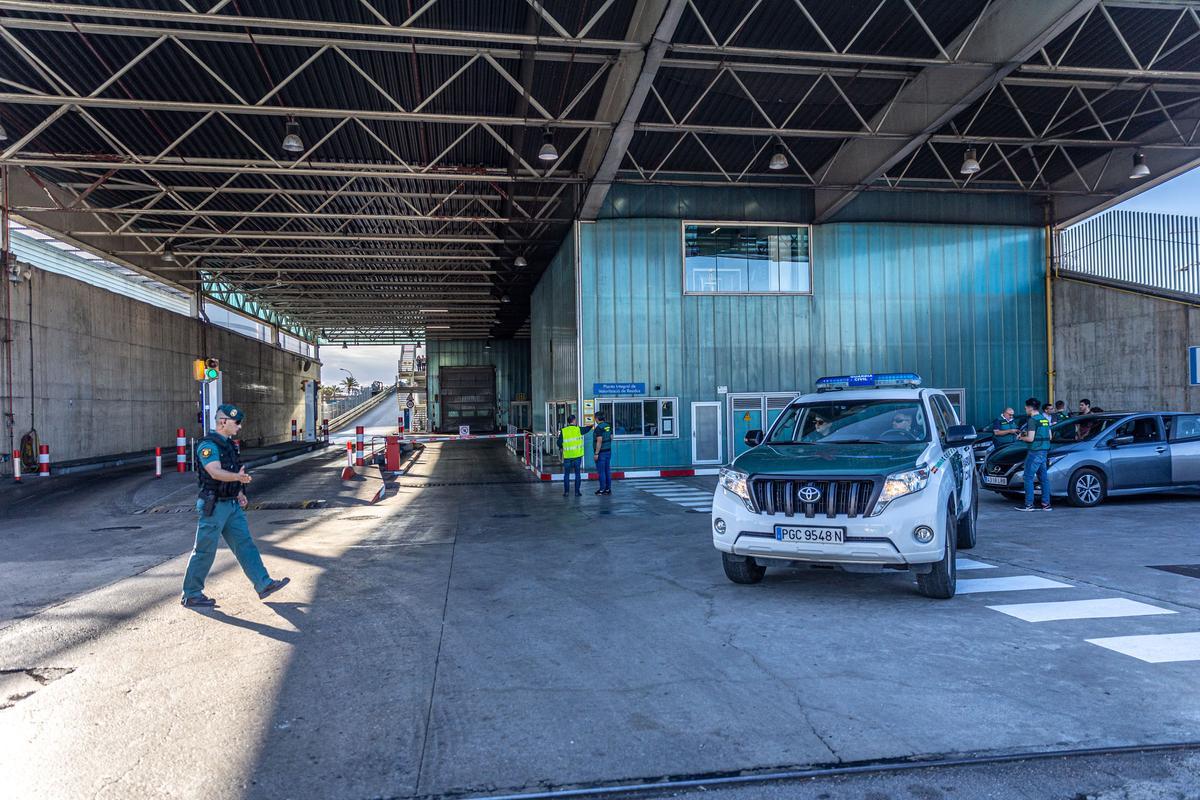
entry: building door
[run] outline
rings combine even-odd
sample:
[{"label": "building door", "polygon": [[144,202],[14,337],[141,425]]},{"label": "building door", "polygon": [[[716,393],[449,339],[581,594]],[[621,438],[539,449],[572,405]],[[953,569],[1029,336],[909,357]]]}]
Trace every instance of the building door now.
[{"label": "building door", "polygon": [[495,366],[448,367],[442,366],[439,371],[439,389],[441,408],[440,431],[456,433],[460,426],[469,425],[472,433],[495,430],[497,415]]},{"label": "building door", "polygon": [[692,464],[722,464],[721,429],[722,404],[718,402],[692,402],[691,407],[692,431]]}]

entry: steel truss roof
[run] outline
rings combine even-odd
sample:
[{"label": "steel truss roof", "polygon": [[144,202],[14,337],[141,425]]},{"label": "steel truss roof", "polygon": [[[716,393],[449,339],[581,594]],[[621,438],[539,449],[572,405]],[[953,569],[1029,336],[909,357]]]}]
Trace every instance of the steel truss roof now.
[{"label": "steel truss roof", "polygon": [[[1200,164],[1200,0],[521,0],[327,3],[316,0],[0,0],[0,120],[8,133],[0,158],[9,169],[13,213],[121,257],[178,285],[246,298],[334,340],[393,341],[428,327],[429,336],[510,336],[527,329],[529,292],[574,218],[595,219],[613,182],[813,187],[820,221],[833,219],[862,190],[1012,193],[1045,199],[1053,221],[1069,221]],[[1154,176],[1140,185],[1128,178],[1133,155],[1141,151]],[[968,176],[958,170],[965,148],[975,146],[981,170]],[[280,148],[292,120],[305,145],[297,155]],[[536,156],[547,134],[561,156],[548,164]],[[784,171],[767,168],[777,148],[788,158]]]}]

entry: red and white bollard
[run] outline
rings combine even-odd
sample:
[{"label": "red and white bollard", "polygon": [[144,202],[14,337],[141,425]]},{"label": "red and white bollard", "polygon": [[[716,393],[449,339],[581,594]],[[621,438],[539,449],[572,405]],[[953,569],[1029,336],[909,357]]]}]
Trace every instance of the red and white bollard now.
[{"label": "red and white bollard", "polygon": [[322,420],[321,432],[323,440],[327,442],[329,441],[328,420],[327,418]]},{"label": "red and white bollard", "polygon": [[355,466],[365,466],[364,455],[364,442],[365,430],[364,426],[356,426],[356,439],[355,443],[356,447]]},{"label": "red and white bollard", "polygon": [[42,443],[39,447],[39,454],[38,458],[39,466],[39,475],[42,477],[50,477],[50,467],[49,446]]},{"label": "red and white bollard", "polygon": [[20,450],[14,450],[12,455],[13,457],[13,471],[14,481],[19,483],[21,480],[21,467]]},{"label": "red and white bollard", "polygon": [[161,447],[155,447],[155,464],[156,478],[162,478],[162,460]]},{"label": "red and white bollard", "polygon": [[293,419],[291,421],[291,438],[292,442],[296,442],[298,434],[297,429],[297,420]]},{"label": "red and white bollard", "polygon": [[184,428],[178,428],[176,442],[176,468],[178,473],[182,473],[186,471],[186,432]]}]

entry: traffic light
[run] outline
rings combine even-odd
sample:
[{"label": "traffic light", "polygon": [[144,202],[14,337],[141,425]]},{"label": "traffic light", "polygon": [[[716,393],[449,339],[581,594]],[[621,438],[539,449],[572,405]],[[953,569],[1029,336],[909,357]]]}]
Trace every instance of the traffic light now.
[{"label": "traffic light", "polygon": [[198,359],[193,362],[195,379],[206,383],[214,381],[220,377],[219,360],[214,358]]}]

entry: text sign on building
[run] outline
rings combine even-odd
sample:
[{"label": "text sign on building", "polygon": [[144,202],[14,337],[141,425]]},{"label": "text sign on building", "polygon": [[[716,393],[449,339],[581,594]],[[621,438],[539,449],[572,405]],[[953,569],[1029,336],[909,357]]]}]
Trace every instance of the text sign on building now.
[{"label": "text sign on building", "polygon": [[645,383],[594,383],[592,394],[596,396],[637,396],[645,394]]},{"label": "text sign on building", "polygon": [[1189,385],[1200,385],[1200,347],[1194,346],[1189,348]]}]

